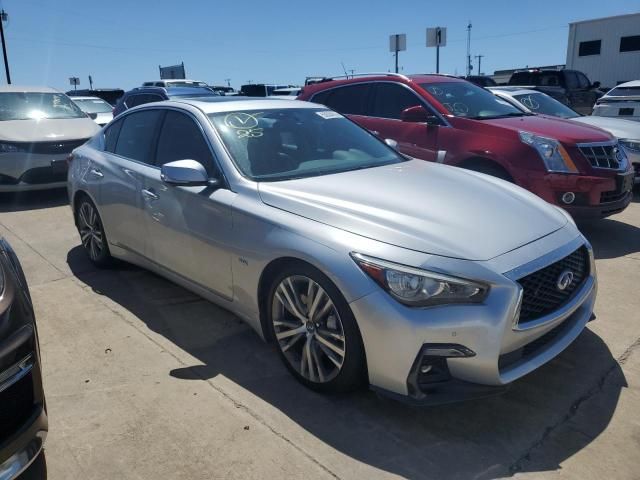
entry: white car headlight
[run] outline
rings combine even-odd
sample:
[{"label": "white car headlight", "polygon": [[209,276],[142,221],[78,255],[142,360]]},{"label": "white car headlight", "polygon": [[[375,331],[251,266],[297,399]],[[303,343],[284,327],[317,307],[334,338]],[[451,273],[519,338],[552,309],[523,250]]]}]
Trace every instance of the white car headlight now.
[{"label": "white car headlight", "polygon": [[624,148],[635,153],[640,153],[640,140],[624,139],[620,139],[619,142]]},{"label": "white car headlight", "polygon": [[520,130],[519,135],[522,142],[532,147],[538,152],[544,163],[548,172],[571,173],[578,173],[578,170],[565,149],[557,140],[536,135],[532,133]]},{"label": "white car headlight", "polygon": [[396,300],[408,306],[417,307],[422,307],[445,304],[470,303],[478,303],[484,301],[490,286],[473,281],[398,264],[352,252],[351,256],[361,269],[375,281]]}]

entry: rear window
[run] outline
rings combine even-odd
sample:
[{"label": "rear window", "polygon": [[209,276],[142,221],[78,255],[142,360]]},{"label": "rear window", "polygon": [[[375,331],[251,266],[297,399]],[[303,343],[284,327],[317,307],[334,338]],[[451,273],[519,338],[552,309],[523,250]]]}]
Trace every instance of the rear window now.
[{"label": "rear window", "polygon": [[630,87],[617,87],[611,90],[607,94],[607,96],[640,96],[640,86],[632,86]]},{"label": "rear window", "polygon": [[0,94],[0,121],[43,119],[58,119],[87,118],[86,114],[68,97],[61,93],[19,92],[5,92]]},{"label": "rear window", "polygon": [[111,112],[113,108],[110,104],[101,99],[75,99],[73,100],[80,108],[80,109],[86,113],[104,113]]},{"label": "rear window", "polygon": [[560,76],[558,72],[518,72],[513,74],[508,83],[511,85],[522,85],[545,86],[560,86],[561,84],[559,78]]}]

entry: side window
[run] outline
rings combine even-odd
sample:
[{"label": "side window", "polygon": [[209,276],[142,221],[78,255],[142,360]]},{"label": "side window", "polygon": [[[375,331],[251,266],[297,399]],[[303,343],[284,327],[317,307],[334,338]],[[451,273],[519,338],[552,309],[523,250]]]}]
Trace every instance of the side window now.
[{"label": "side window", "polygon": [[122,120],[119,120],[108,127],[104,133],[105,151],[112,153],[116,152],[115,151],[116,145],[118,138],[122,125]]},{"label": "side window", "polygon": [[130,159],[145,163],[152,164],[151,153],[152,155],[152,144],[159,120],[163,112],[155,109],[132,113],[122,120],[122,125],[115,149],[116,154]]},{"label": "side window", "polygon": [[410,90],[398,84],[390,83],[379,83],[374,86],[375,96],[373,111],[370,116],[392,119],[400,119],[402,111],[411,107],[422,105],[420,99]]},{"label": "side window", "polygon": [[588,79],[584,74],[580,72],[576,72],[578,79],[580,88],[585,89],[586,89],[590,88],[591,84],[591,83]]},{"label": "side window", "polygon": [[213,174],[214,164],[213,158],[209,147],[200,129],[193,119],[185,114],[174,111],[168,111],[161,129],[158,144],[156,156],[156,165],[160,166],[172,161],[189,159],[198,161],[206,168],[210,175]]},{"label": "side window", "polygon": [[[336,111],[343,114],[362,115],[367,115],[367,101],[370,88],[370,84],[360,84],[356,85],[350,85],[336,88],[330,91],[330,95],[326,99],[324,104]],[[313,101],[317,101],[315,96]]]},{"label": "side window", "polygon": [[580,88],[580,87],[576,73],[572,71],[565,71],[566,87],[566,88],[571,90]]}]

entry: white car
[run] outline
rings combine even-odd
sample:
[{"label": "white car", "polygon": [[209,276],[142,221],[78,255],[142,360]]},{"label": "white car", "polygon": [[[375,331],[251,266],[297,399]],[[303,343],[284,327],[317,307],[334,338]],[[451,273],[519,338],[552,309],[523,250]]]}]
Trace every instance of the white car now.
[{"label": "white car", "polygon": [[636,80],[623,83],[610,90],[602,97],[598,99],[594,107],[592,115],[596,116],[613,117],[620,117],[629,120],[640,122],[640,80]]},{"label": "white car", "polygon": [[282,88],[274,90],[271,94],[273,96],[290,96],[297,97],[300,93],[302,88],[298,87],[289,87],[287,88]]},{"label": "white car", "polygon": [[517,87],[510,87],[490,87],[489,90],[497,96],[526,112],[557,117],[594,126],[603,129],[618,139],[625,150],[629,159],[633,164],[635,172],[635,184],[640,184],[640,123],[631,121],[626,119],[596,116],[585,116],[580,114],[553,98],[539,91]]},{"label": "white car", "polygon": [[208,87],[207,83],[201,81],[185,79],[167,79],[163,80],[160,80],[143,82],[142,86],[144,87],[153,86],[164,87],[164,88],[172,86],[197,87]]},{"label": "white car", "polygon": [[113,106],[104,100],[97,97],[86,96],[84,97],[70,97],[73,102],[84,112],[88,114],[98,125],[103,126],[109,123],[113,118]]}]

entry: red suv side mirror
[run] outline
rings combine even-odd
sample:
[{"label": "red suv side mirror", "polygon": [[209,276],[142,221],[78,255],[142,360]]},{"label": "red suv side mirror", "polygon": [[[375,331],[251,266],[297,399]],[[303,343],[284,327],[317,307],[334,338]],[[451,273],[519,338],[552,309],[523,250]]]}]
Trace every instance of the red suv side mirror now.
[{"label": "red suv side mirror", "polygon": [[402,111],[401,115],[401,119],[403,122],[422,123],[433,124],[437,124],[440,122],[436,116],[430,114],[423,106],[418,105],[416,106],[410,107]]}]

